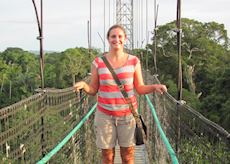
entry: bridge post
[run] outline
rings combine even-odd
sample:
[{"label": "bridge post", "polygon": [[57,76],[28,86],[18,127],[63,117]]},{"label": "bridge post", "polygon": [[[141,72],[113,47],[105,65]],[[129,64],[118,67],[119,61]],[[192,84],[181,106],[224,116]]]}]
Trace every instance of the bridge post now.
[{"label": "bridge post", "polygon": [[[180,102],[182,99],[182,67],[181,50],[181,36],[182,32],[181,27],[181,0],[177,0],[177,18],[176,22],[177,30],[177,42],[178,60],[178,82],[177,87],[178,91],[177,96],[177,100]],[[177,117],[177,124],[176,147],[176,152],[178,155],[179,151],[179,144],[181,132],[180,126],[180,103],[177,103],[177,111],[176,109]]]},{"label": "bridge post", "polygon": [[43,0],[40,0],[40,19],[39,21],[39,17],[36,5],[35,0],[32,0],[35,11],[37,22],[39,34],[40,35],[36,38],[39,40],[40,44],[40,72],[41,84],[41,88],[44,89],[44,58],[43,43]]}]

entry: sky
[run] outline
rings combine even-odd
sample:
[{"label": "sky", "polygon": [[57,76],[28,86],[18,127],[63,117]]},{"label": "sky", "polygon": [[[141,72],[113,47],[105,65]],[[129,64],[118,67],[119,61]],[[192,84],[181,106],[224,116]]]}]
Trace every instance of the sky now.
[{"label": "sky", "polygon": [[[87,22],[90,16],[90,9],[89,4],[90,0],[43,0],[43,5],[44,49],[48,51],[63,51],[69,48],[80,47],[88,47],[87,32]],[[0,51],[4,51],[8,47],[19,47],[25,50],[39,50],[39,42],[36,38],[38,35],[38,29],[32,0],[0,0]],[[204,23],[214,21],[224,25],[228,32],[228,36],[230,37],[230,14],[229,10],[230,2],[229,0],[181,0],[182,17],[184,17],[197,20]],[[103,43],[100,36],[104,39],[104,35],[110,26],[115,23],[115,0],[105,0],[106,7],[105,10],[105,27],[104,24],[104,0],[92,0],[92,47],[103,49]],[[145,45],[147,40],[146,29],[149,34],[148,41],[150,43],[151,33],[153,29],[154,21],[154,0],[147,0],[148,4],[148,20],[146,17],[146,0],[134,0],[134,25],[135,38],[139,38]],[[170,22],[176,19],[176,0],[157,0],[159,7],[157,23],[159,26]],[[134,45],[136,47],[145,46],[135,41]],[[40,0],[35,0],[39,10]],[[106,43],[106,50],[108,49],[108,45]],[[139,16],[137,16],[137,11],[139,11]],[[143,8],[143,11],[137,10]],[[144,28],[143,32],[139,31]],[[146,28],[146,20],[148,23]],[[140,22],[137,26],[137,21]]]}]

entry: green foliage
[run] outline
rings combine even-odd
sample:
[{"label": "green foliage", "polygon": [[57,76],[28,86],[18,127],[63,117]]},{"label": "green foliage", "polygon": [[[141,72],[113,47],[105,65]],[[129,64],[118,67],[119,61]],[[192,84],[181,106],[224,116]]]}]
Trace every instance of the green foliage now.
[{"label": "green foliage", "polygon": [[20,100],[33,94],[34,90],[39,87],[38,80],[38,75],[39,77],[38,70],[38,63],[36,58],[37,57],[32,54],[19,48],[9,48],[0,54],[0,81],[1,85],[0,94],[0,108],[7,105],[14,103]]},{"label": "green foliage", "polygon": [[4,153],[3,155],[1,151],[0,154],[0,163],[3,164],[8,164],[13,163],[11,164],[16,163],[16,161],[12,159],[7,158]]},{"label": "green foliage", "polygon": [[23,120],[25,120],[29,118],[34,115],[34,111],[29,110],[28,111],[26,107],[21,108],[23,109],[19,109],[19,110],[15,116],[16,117],[10,118],[9,122],[10,120],[11,124],[10,122],[10,128],[15,127]]},{"label": "green foliage", "polygon": [[181,143],[181,147],[182,149],[179,155],[179,159],[181,163],[185,163],[189,161],[189,163],[203,163],[207,164],[211,162],[209,161],[215,161],[215,163],[219,163],[220,164],[225,161],[226,163],[230,157],[230,153],[227,149],[226,151],[226,145],[223,143],[211,143],[207,138],[197,137],[193,137],[188,139],[183,139]]},{"label": "green foliage", "polygon": [[[19,48],[7,48],[4,52],[0,53],[0,108],[12,104],[33,94],[40,85],[40,74],[39,57],[29,52],[23,50]],[[88,50],[89,49],[82,48],[72,48],[60,53],[55,52],[53,53],[45,54],[45,67],[44,71],[45,87],[52,88],[64,88],[72,86],[74,82],[81,79],[86,76],[90,71],[91,63],[99,51],[93,49],[90,56]]]},{"label": "green foliage", "polygon": [[93,51],[90,56],[89,53],[87,49],[83,48],[70,48],[61,53],[51,53],[46,55],[45,79],[45,86],[47,87],[64,88],[72,86],[75,81],[77,81],[81,79],[87,75],[90,71],[91,63],[95,57],[97,53],[96,51]]},{"label": "green foliage", "polygon": [[[194,108],[213,121],[223,126],[228,130],[230,129],[226,122],[230,122],[229,117],[230,113],[229,106],[230,97],[229,93],[230,89],[229,85],[230,83],[229,62],[230,64],[229,39],[227,36],[227,32],[224,27],[224,25],[213,22],[204,23],[189,19],[183,18],[182,21],[182,58],[183,80],[183,99]],[[175,31],[176,27],[175,21],[159,26],[156,35],[156,39],[153,38],[153,44],[146,46],[154,52],[155,48],[154,47],[155,41],[157,45],[157,60],[158,74],[160,74],[161,80],[164,83],[171,85],[169,88],[169,92],[176,96],[176,88],[178,69],[178,57],[176,43],[177,40]],[[149,55],[149,62],[148,64],[152,66],[152,71],[154,66],[153,59],[153,55]]]},{"label": "green foliage", "polygon": [[196,95],[192,93],[188,90],[187,89],[183,89],[183,98],[184,96],[183,100],[185,100],[187,105],[193,107],[193,108],[198,110],[199,111],[201,107],[201,103],[197,96],[198,95]]},{"label": "green foliage", "polygon": [[[201,104],[199,100],[195,94],[193,94],[188,90],[183,88],[183,92],[182,90],[183,96],[183,100],[186,101],[186,104],[193,107],[194,108],[199,110],[201,106]],[[164,81],[164,83],[168,88],[168,90],[169,94],[176,98],[177,96],[177,86],[175,82],[173,80],[169,79],[166,79],[161,81]]]},{"label": "green foliage", "polygon": [[45,79],[45,86],[50,88],[54,87],[55,88],[65,88],[63,87],[68,86],[67,83],[67,81],[65,79],[65,75],[64,68],[62,60],[62,56],[64,56],[60,53],[49,53],[51,54],[46,54],[45,61],[46,59],[45,71],[45,75],[44,73]]},{"label": "green foliage", "polygon": [[48,139],[50,140],[49,145],[55,146],[60,140],[62,140],[64,135],[65,135],[67,131],[69,131],[71,126],[63,121],[63,117],[58,113],[52,110],[57,110],[55,109],[49,109],[49,111],[53,111],[51,113],[47,114],[47,116],[45,118],[45,123],[48,128],[52,128],[48,133]]}]

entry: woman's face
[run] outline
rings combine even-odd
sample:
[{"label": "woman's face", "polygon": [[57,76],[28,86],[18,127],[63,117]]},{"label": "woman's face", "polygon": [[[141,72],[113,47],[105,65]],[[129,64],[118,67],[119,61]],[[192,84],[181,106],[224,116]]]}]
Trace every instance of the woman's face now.
[{"label": "woman's face", "polygon": [[124,31],[119,28],[115,28],[111,30],[109,34],[108,41],[111,49],[117,49],[115,50],[122,49],[124,48],[124,44],[126,39],[126,35],[125,35]]}]

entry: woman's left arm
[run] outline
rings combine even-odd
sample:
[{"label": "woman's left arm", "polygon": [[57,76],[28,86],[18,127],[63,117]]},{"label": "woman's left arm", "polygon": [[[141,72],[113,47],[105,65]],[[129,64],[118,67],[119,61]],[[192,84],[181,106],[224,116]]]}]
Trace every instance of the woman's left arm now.
[{"label": "woman's left arm", "polygon": [[145,85],[143,79],[142,75],[140,62],[138,62],[135,68],[134,77],[134,85],[136,90],[138,94],[148,94],[154,92],[158,92],[162,94],[165,92],[167,92],[167,87],[165,85],[159,84]]}]

